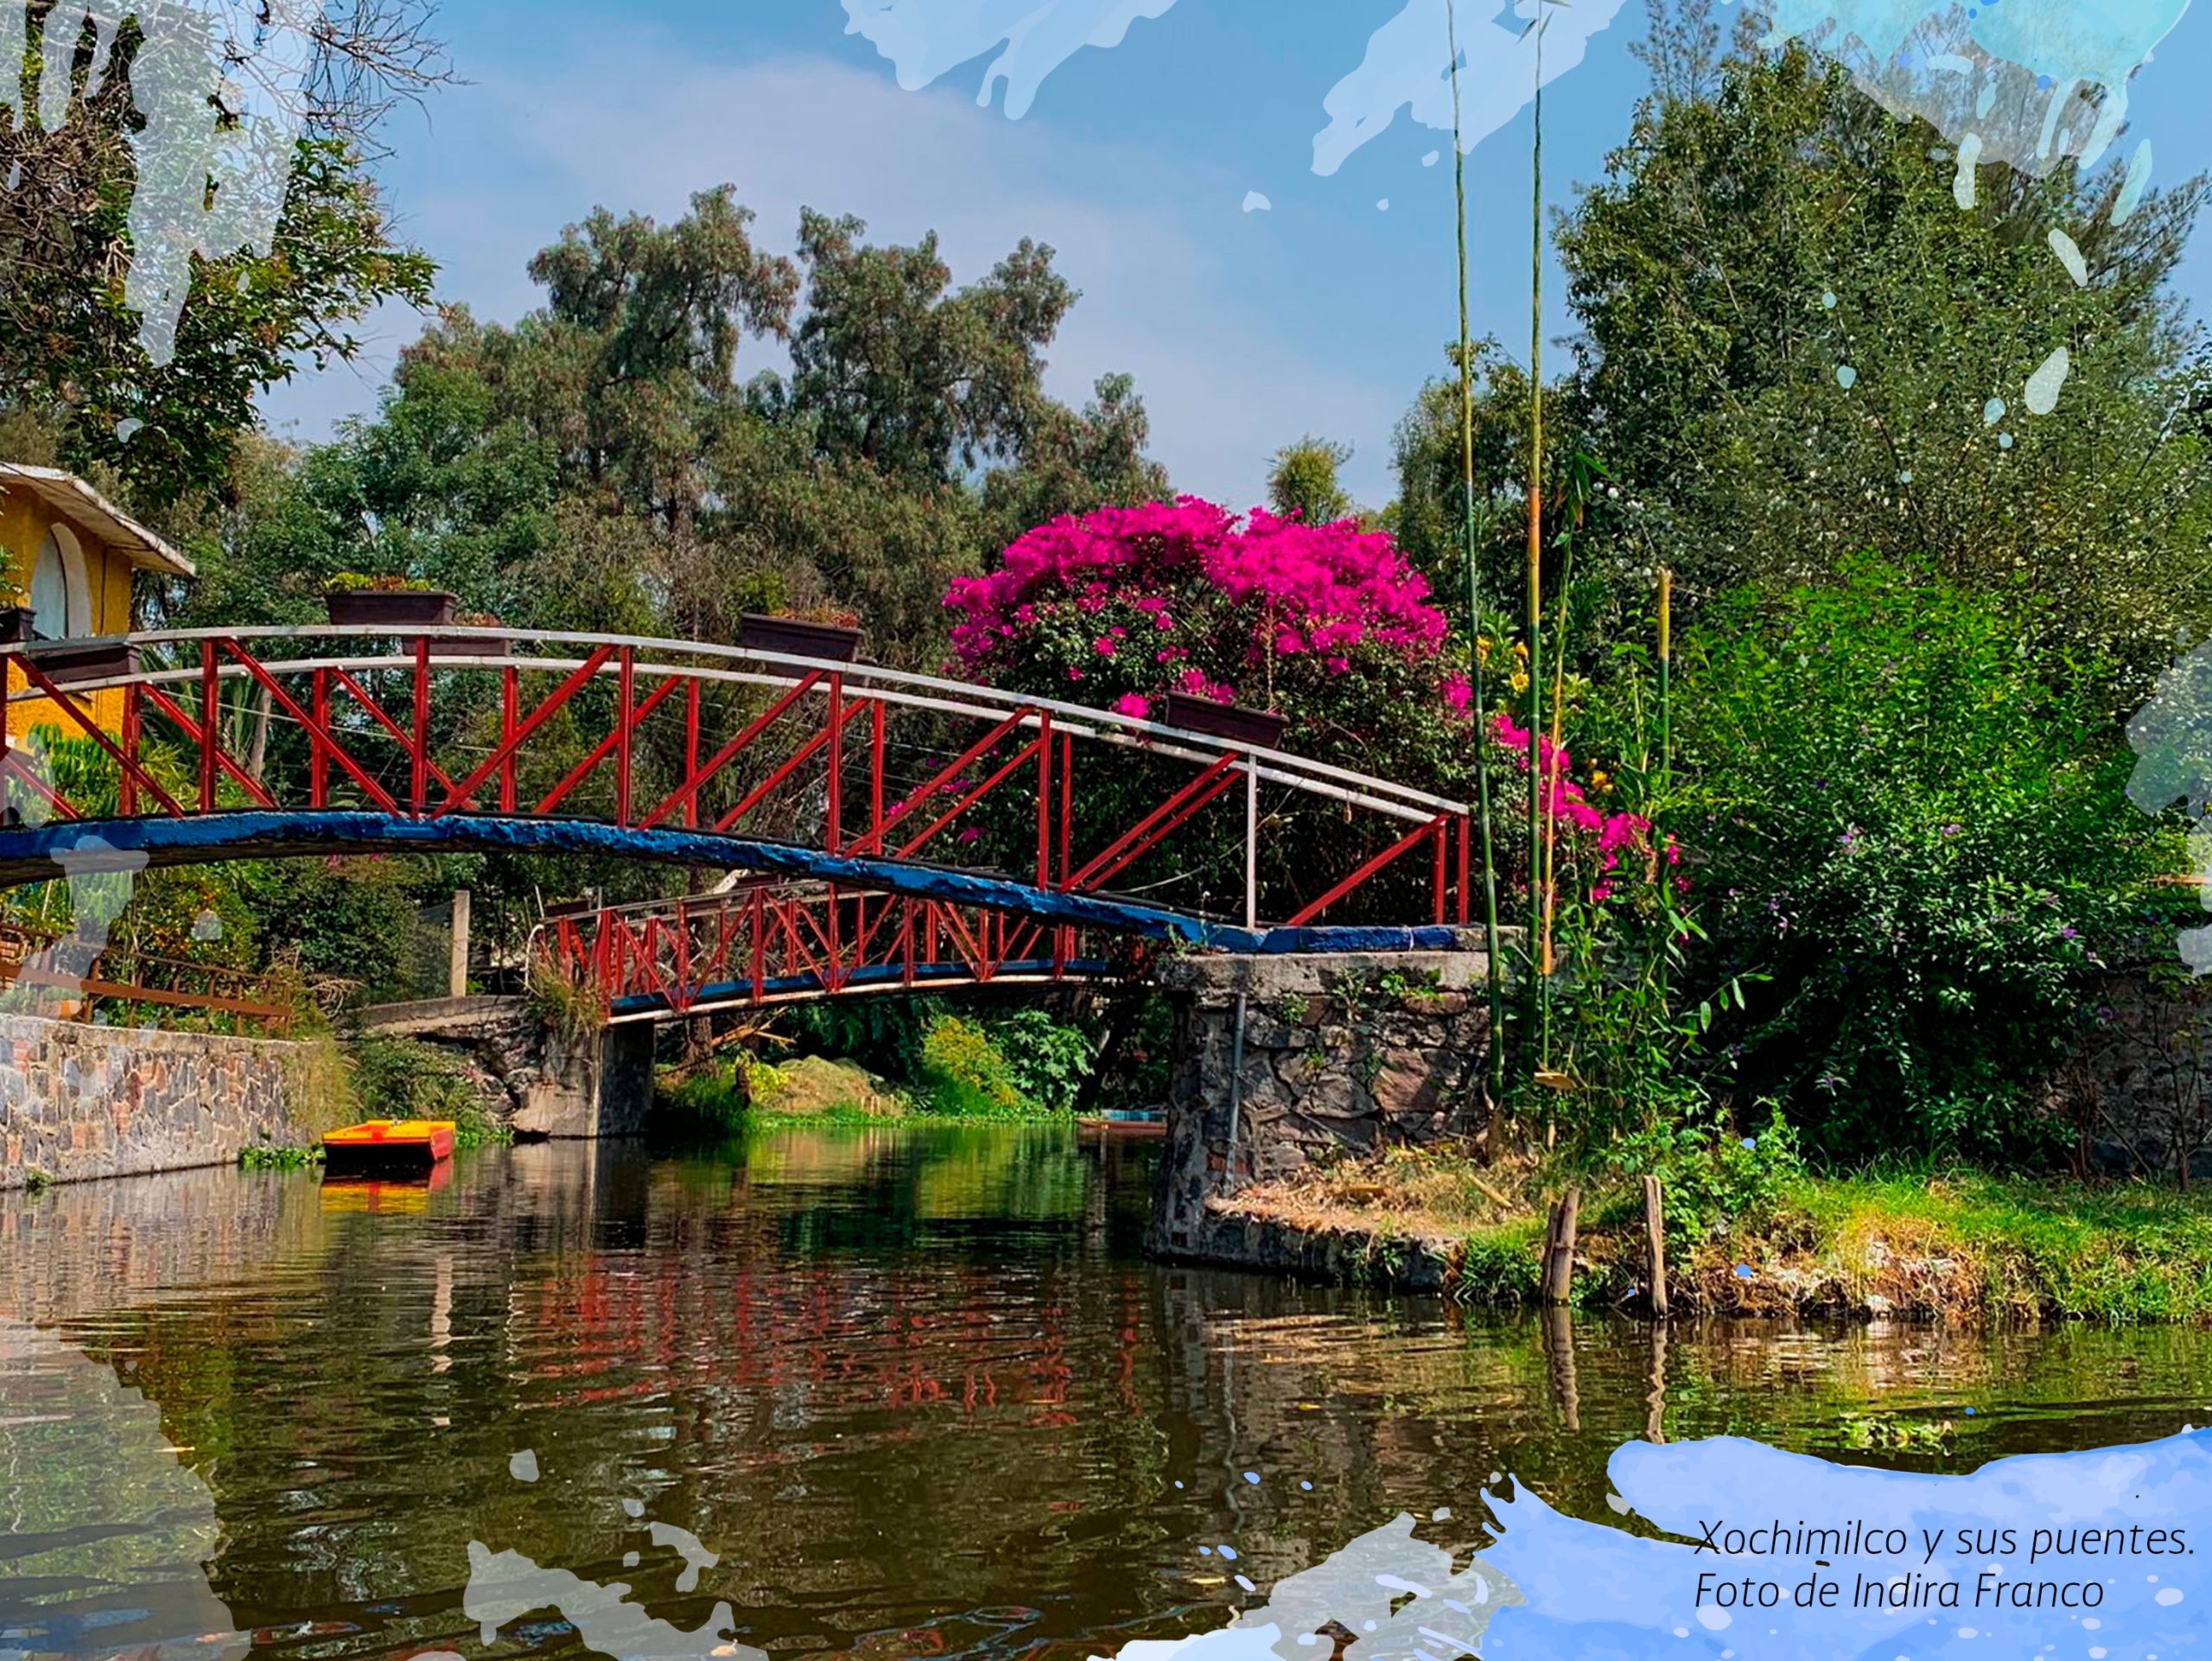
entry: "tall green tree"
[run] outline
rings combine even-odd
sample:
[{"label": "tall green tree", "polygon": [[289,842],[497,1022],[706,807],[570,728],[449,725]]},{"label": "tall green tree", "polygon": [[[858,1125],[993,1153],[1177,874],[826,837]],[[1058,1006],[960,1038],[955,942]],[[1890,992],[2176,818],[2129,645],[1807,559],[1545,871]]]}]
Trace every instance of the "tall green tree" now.
[{"label": "tall green tree", "polygon": [[[0,128],[0,170],[11,188],[0,194],[0,402],[35,417],[54,433],[61,459],[79,468],[110,465],[141,507],[158,508],[223,483],[234,442],[255,423],[254,398],[291,376],[301,362],[352,359],[360,348],[354,325],[383,302],[428,302],[434,265],[396,235],[365,162],[391,101],[443,76],[441,50],[425,32],[428,9],[410,0],[365,0],[317,29],[304,118],[272,245],[265,257],[220,246],[191,256],[173,355],[158,366],[143,344],[126,282],[135,260],[153,257],[134,243],[133,200],[159,182],[141,179],[139,137],[176,75],[194,72],[175,49],[152,54],[136,16],[104,29],[82,12],[66,60],[47,60],[45,33],[56,4],[36,0],[22,9],[31,48],[19,64],[22,109]],[[221,188],[234,193],[259,187],[233,180]]]},{"label": "tall green tree", "polygon": [[1340,482],[1340,469],[1351,461],[1352,451],[1346,446],[1308,435],[1277,450],[1271,460],[1268,484],[1269,505],[1277,514],[1315,525],[1333,523],[1352,516],[1355,504]]},{"label": "tall green tree", "polygon": [[[1608,516],[1618,552],[1662,546],[1694,601],[1738,582],[1817,577],[1861,549],[1931,559],[1947,578],[1981,587],[2024,584],[2075,595],[2069,628],[2141,658],[2212,605],[2212,570],[2202,559],[2208,461],[2202,436],[2176,420],[2186,329],[2168,284],[2203,195],[2196,181],[2149,200],[2120,226],[2111,221],[2120,181],[2112,168],[2084,178],[2068,162],[2035,181],[2001,165],[1965,168],[1926,124],[1897,118],[1858,90],[1844,70],[1798,48],[1712,60],[1712,35],[1695,28],[1664,49],[1670,77],[1640,106],[1630,137],[1558,230],[1579,335],[1571,392],[1579,445],[1601,458],[1624,493]],[[2027,383],[2063,349],[2069,367],[2053,410],[2031,411]],[[2079,251],[2082,280],[2071,274],[2056,232]]]},{"label": "tall green tree", "polygon": [[993,462],[1017,462],[1046,404],[1041,388],[1046,352],[1077,295],[1052,268],[1052,249],[1025,239],[981,282],[955,291],[932,232],[912,248],[865,245],[863,222],[851,217],[831,218],[810,209],[802,213],[798,251],[806,271],[807,301],[792,342],[791,410],[810,423],[820,453],[834,459],[858,457],[891,477],[921,482],[947,481]]}]

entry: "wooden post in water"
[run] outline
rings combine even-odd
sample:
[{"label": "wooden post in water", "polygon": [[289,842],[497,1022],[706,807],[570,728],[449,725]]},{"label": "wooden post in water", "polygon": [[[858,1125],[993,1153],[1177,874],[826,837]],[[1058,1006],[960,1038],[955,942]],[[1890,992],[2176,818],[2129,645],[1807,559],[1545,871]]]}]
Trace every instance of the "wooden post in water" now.
[{"label": "wooden post in water", "polygon": [[467,996],[471,927],[471,892],[462,888],[454,892],[452,901],[448,971],[448,996],[454,999]]},{"label": "wooden post in water", "polygon": [[1580,1189],[1570,1187],[1551,1210],[1541,1284],[1541,1295],[1546,1304],[1564,1305],[1570,1301],[1573,1256],[1577,1239]]},{"label": "wooden post in water", "polygon": [[1554,1307],[1543,1312],[1543,1344],[1552,1397],[1564,1429],[1579,1432],[1579,1390],[1576,1363],[1573,1349],[1573,1327],[1571,1313],[1564,1307]]},{"label": "wooden post in water", "polygon": [[1662,1193],[1658,1176],[1647,1174],[1643,1179],[1649,1265],[1648,1284],[1651,1313],[1658,1319],[1666,1319],[1669,1313],[1664,1246]]}]

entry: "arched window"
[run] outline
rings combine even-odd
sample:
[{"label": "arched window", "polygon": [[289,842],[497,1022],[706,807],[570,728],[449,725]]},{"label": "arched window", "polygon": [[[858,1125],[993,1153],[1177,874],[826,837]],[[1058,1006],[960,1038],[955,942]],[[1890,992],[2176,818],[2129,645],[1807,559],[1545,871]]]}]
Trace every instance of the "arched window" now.
[{"label": "arched window", "polygon": [[29,599],[37,638],[50,640],[81,636],[91,632],[89,589],[82,552],[73,536],[59,528],[47,531],[34,562]]}]

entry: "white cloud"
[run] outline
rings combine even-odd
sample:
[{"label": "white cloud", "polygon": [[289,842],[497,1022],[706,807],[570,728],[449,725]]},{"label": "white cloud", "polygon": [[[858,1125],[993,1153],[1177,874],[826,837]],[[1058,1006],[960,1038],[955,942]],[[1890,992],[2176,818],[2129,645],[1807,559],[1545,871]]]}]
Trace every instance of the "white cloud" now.
[{"label": "white cloud", "polygon": [[[1254,311],[1245,261],[1268,259],[1264,218],[1235,213],[1235,183],[1201,162],[1071,134],[1040,116],[1014,124],[954,97],[900,92],[885,77],[810,55],[715,65],[673,36],[644,27],[611,46],[603,33],[576,36],[544,73],[530,74],[512,60],[441,99],[435,137],[410,140],[438,166],[404,162],[394,184],[408,232],[443,262],[442,294],[504,321],[535,302],[523,266],[531,252],[596,205],[674,217],[694,190],[730,180],[768,246],[789,250],[802,204],[863,217],[872,238],[910,242],[934,227],[957,283],[973,280],[1027,235],[1053,245],[1058,268],[1083,293],[1053,352],[1051,384],[1058,396],[1079,403],[1100,373],[1132,372],[1154,420],[1154,448],[1180,487],[1244,506],[1259,499],[1271,450],[1308,430],[1351,438],[1360,453],[1356,487],[1376,498],[1402,390],[1363,379],[1289,345]],[[344,368],[302,381],[269,401],[271,419],[296,418],[309,437],[334,410],[365,408],[398,340],[391,339],[366,386]],[[749,345],[753,368],[775,355]]]}]

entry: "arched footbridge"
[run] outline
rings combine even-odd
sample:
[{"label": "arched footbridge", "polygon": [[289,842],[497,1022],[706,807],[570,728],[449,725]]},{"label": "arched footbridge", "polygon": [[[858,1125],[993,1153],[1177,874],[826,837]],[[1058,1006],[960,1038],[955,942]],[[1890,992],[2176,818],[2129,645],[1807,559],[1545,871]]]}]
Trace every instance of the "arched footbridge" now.
[{"label": "arched footbridge", "polygon": [[[1457,944],[1471,914],[1469,808],[1425,791],[1265,747],[1052,699],[872,665],[695,642],[496,629],[360,625],[146,633],[86,645],[0,646],[13,739],[1,753],[0,888],[92,869],[371,852],[562,852],[743,873],[723,893],[551,918],[543,937],[559,962],[598,989],[619,1018],[640,1019],[799,996],[1126,971],[1129,952],[1208,946],[1255,953],[1439,949]],[[60,757],[38,735],[50,729],[73,741]]]}]

